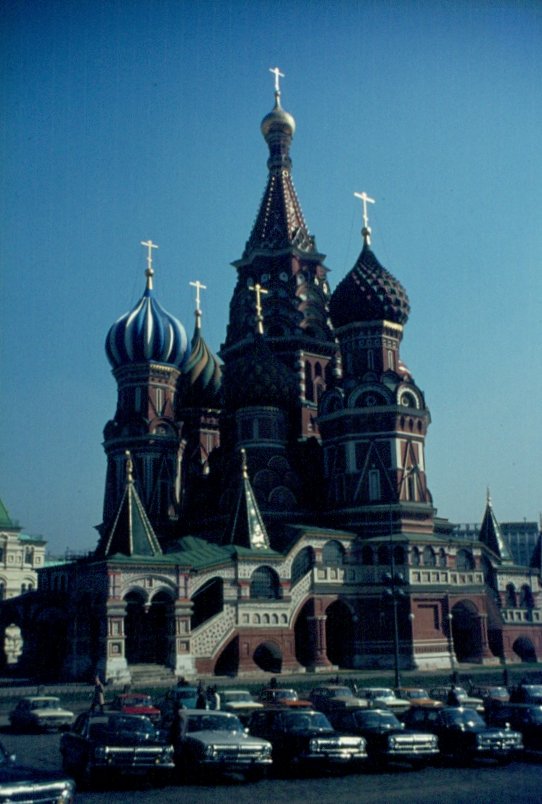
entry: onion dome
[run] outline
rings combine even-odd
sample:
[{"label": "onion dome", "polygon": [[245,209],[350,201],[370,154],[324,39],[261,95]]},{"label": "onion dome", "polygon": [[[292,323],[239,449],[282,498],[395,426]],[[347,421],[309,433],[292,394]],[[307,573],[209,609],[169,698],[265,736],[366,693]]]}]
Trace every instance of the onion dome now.
[{"label": "onion dome", "polygon": [[106,339],[106,353],[109,361],[114,369],[122,365],[150,362],[167,363],[181,368],[186,359],[188,343],[187,334],[182,324],[173,316],[164,310],[154,297],[152,281],[154,270],[150,267],[146,269],[147,283],[145,292],[134,308],[116,321],[110,329]]},{"label": "onion dome", "polygon": [[280,106],[280,91],[275,91],[275,105],[272,111],[265,116],[262,121],[260,127],[262,133],[267,142],[270,133],[275,131],[287,133],[291,137],[295,134],[296,125],[294,117]]},{"label": "onion dome", "polygon": [[288,409],[298,404],[298,392],[293,372],[272,353],[262,336],[258,335],[247,349],[242,357],[226,365],[224,373],[224,395],[227,408],[236,410],[242,408],[256,406],[268,406]]},{"label": "onion dome", "polygon": [[329,308],[333,326],[337,328],[353,323],[384,320],[403,325],[407,322],[410,310],[410,306],[407,294],[400,282],[380,264],[365,239],[362,251],[354,267],[339,284],[331,296]]},{"label": "onion dome", "polygon": [[196,313],[196,325],[191,344],[191,353],[183,367],[183,374],[181,383],[181,407],[193,407],[216,408],[221,406],[222,370],[219,360],[211,351],[201,334],[199,309]]}]

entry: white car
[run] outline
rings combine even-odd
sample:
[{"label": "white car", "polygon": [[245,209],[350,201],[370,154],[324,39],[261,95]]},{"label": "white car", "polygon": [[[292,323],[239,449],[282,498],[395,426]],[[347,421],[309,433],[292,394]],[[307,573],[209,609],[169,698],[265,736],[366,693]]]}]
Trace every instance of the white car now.
[{"label": "white car", "polygon": [[263,704],[254,700],[251,694],[248,690],[236,689],[225,689],[219,691],[220,699],[220,710],[232,713],[238,716],[241,720],[244,723],[252,713],[258,709],[263,708]]},{"label": "white car", "polygon": [[384,688],[372,687],[358,689],[358,695],[364,698],[368,701],[370,706],[387,708],[397,713],[407,711],[410,707],[411,701],[407,699],[398,698],[392,688]]},{"label": "white car", "polygon": [[248,779],[254,780],[264,777],[272,762],[272,747],[269,741],[248,734],[238,717],[228,712],[188,709],[179,711],[179,719],[177,725],[177,733],[172,734],[177,771],[182,782],[192,774],[229,773],[241,773]]},{"label": "white car", "polygon": [[16,707],[8,714],[12,729],[20,731],[30,730],[35,731],[56,731],[69,728],[73,723],[75,716],[73,712],[63,708],[58,697],[54,696],[25,696],[19,700]]}]

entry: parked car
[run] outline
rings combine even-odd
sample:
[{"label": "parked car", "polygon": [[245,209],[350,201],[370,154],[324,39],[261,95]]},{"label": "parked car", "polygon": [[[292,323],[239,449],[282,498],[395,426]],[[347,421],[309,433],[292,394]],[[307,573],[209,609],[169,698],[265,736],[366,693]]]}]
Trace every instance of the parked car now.
[{"label": "parked car", "polygon": [[263,703],[255,701],[251,694],[248,690],[236,689],[225,689],[219,691],[220,699],[220,710],[232,713],[238,716],[242,723],[247,722],[253,711],[263,708]]},{"label": "parked car", "polygon": [[71,727],[75,718],[74,712],[63,708],[58,697],[54,696],[25,696],[19,700],[15,707],[9,714],[9,719],[13,729],[19,731],[56,731]]},{"label": "parked car", "polygon": [[134,776],[151,776],[160,780],[166,780],[174,774],[174,755],[173,746],[166,741],[163,735],[146,716],[115,713],[99,713],[83,712],[77,719],[72,729],[62,734],[60,746],[64,771],[73,775],[78,783],[88,786],[98,781],[102,782],[119,775]]},{"label": "parked car", "polygon": [[481,697],[469,695],[463,687],[454,684],[452,685],[438,687],[431,689],[431,697],[441,701],[448,706],[452,694],[460,705],[469,708],[474,709],[480,713],[484,713],[484,702]]},{"label": "parked car", "polygon": [[522,734],[524,749],[532,751],[542,751],[542,704],[523,704],[506,703],[494,705],[488,712],[487,717],[489,725],[505,728],[507,724]]},{"label": "parked car", "polygon": [[521,703],[542,704],[542,685],[534,684],[521,684],[512,690],[510,697],[510,702],[515,703]]},{"label": "parked car", "polygon": [[195,708],[198,695],[198,687],[189,685],[178,685],[169,689],[163,699],[158,704],[161,714],[161,722],[162,728],[167,729],[171,726],[178,710]]},{"label": "parked car", "polygon": [[249,730],[251,734],[270,741],[273,748],[273,763],[281,770],[290,770],[298,767],[323,769],[336,766],[355,767],[361,761],[367,759],[366,742],[361,736],[338,734],[323,713],[308,709],[304,710],[284,707],[282,708],[265,708],[252,714],[249,723]]},{"label": "parked car", "polygon": [[373,687],[361,688],[357,690],[359,697],[364,698],[368,701],[369,705],[378,708],[384,707],[396,712],[406,712],[412,703],[407,699],[398,698],[393,690],[389,688]]},{"label": "parked car", "polygon": [[429,764],[439,753],[437,737],[429,731],[425,733],[415,730],[406,730],[404,724],[400,722],[394,713],[389,710],[369,708],[355,709],[348,708],[330,713],[329,718],[333,727],[338,731],[362,736],[366,741],[368,757],[375,764],[405,762],[418,767]]},{"label": "parked car", "polygon": [[110,708],[126,714],[135,714],[144,715],[150,718],[153,723],[158,724],[161,719],[161,712],[159,708],[154,705],[150,695],[142,693],[127,693],[117,695],[112,702]]},{"label": "parked car", "polygon": [[266,740],[248,734],[237,716],[226,712],[197,710],[181,710],[176,725],[176,734],[172,735],[175,752],[175,761],[181,781],[194,773],[241,773],[253,780],[263,777],[272,763],[272,745]]},{"label": "parked car", "polygon": [[267,707],[272,706],[285,706],[295,708],[310,708],[312,703],[308,700],[300,699],[296,690],[283,688],[270,687],[262,690],[259,696],[259,702]]},{"label": "parked car", "polygon": [[522,734],[509,728],[498,728],[488,727],[478,712],[473,709],[462,707],[444,707],[439,709],[430,709],[422,707],[413,707],[404,715],[403,720],[408,728],[435,734],[438,738],[439,749],[442,754],[464,762],[470,762],[480,758],[494,759],[501,763],[509,762],[523,749]]},{"label": "parked car", "polygon": [[313,688],[308,696],[314,708],[326,714],[329,712],[338,708],[351,707],[355,707],[359,708],[368,705],[367,701],[354,694],[350,687],[337,684],[322,684],[317,687]]},{"label": "parked car", "polygon": [[398,698],[408,700],[411,705],[434,707],[443,707],[443,702],[435,698],[433,698],[425,688],[419,688],[401,687],[395,691]]},{"label": "parked car", "polygon": [[11,802],[22,802],[29,804],[70,804],[74,801],[75,787],[74,781],[62,774],[19,764],[15,756],[9,753],[0,742],[0,802],[7,804]]},{"label": "parked car", "polygon": [[510,695],[506,686],[472,686],[469,691],[470,696],[475,696],[481,698],[485,707],[485,708],[494,703],[507,703],[510,699]]}]

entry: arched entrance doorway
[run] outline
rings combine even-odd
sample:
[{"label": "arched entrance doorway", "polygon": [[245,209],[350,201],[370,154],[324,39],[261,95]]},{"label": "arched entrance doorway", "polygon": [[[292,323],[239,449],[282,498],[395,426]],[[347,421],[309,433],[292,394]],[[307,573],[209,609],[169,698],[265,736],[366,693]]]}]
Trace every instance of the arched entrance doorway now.
[{"label": "arched entrance doorway", "polygon": [[452,629],[453,645],[458,662],[480,662],[482,655],[482,645],[479,613],[475,605],[470,601],[464,601],[453,606],[452,613]]},{"label": "arched entrance doorway", "polygon": [[237,675],[239,664],[239,642],[238,637],[236,637],[230,641],[219,656],[215,664],[214,674],[220,676],[233,676]]},{"label": "arched entrance doorway", "polygon": [[158,592],[150,601],[146,601],[142,592],[132,591],[125,596],[126,609],[125,628],[126,648],[126,658],[129,664],[150,663],[167,664],[169,657],[173,623],[173,606],[171,597],[165,592]]},{"label": "arched entrance doorway", "polygon": [[253,656],[253,661],[261,670],[275,674],[281,673],[282,667],[282,654],[278,645],[272,642],[265,642],[259,644],[255,650]]},{"label": "arched entrance doorway", "polygon": [[518,655],[522,662],[536,662],[537,660],[535,648],[531,640],[526,637],[521,637],[516,639],[512,646],[515,653]]},{"label": "arched entrance doorway", "polygon": [[342,601],[338,600],[326,608],[326,634],[327,656],[331,663],[340,667],[351,667],[354,650],[354,627],[351,610]]}]

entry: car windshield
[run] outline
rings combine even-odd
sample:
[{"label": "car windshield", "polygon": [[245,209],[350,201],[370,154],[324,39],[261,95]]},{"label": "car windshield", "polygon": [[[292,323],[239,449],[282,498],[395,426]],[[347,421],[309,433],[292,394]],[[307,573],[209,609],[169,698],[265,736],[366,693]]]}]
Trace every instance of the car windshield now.
[{"label": "car windshield", "polygon": [[152,700],[150,696],[142,695],[137,696],[133,696],[121,698],[120,701],[122,705],[127,707],[144,706],[148,706],[152,705]]},{"label": "car windshield", "polygon": [[110,736],[139,739],[155,739],[157,735],[155,728],[150,720],[145,717],[129,717],[116,715],[112,715],[108,718],[100,718],[90,724],[90,735],[95,738],[105,734]]},{"label": "car windshield", "polygon": [[320,713],[312,712],[299,712],[297,713],[289,713],[284,716],[284,724],[288,731],[299,732],[310,730],[333,730],[326,716]]},{"label": "car windshield", "polygon": [[542,696],[542,685],[524,685],[524,689],[528,692],[529,695],[534,696]]},{"label": "car windshield", "polygon": [[529,718],[532,723],[542,724],[542,707],[540,708],[531,708],[529,711]]},{"label": "car windshield", "polygon": [[353,693],[349,687],[343,687],[339,686],[329,690],[329,697],[353,697]]},{"label": "car windshield", "polygon": [[55,709],[59,708],[59,699],[41,699],[39,700],[35,700],[31,702],[31,709]]},{"label": "car windshield", "polygon": [[243,731],[243,727],[239,719],[235,716],[212,714],[204,714],[200,715],[190,715],[187,719],[187,732],[208,731],[217,731],[236,732]]},{"label": "car windshield", "polygon": [[410,699],[416,700],[419,699],[428,699],[429,697],[428,692],[423,689],[416,689],[410,690],[405,692],[405,696]]},{"label": "car windshield", "polygon": [[179,700],[189,699],[197,697],[197,689],[188,687],[186,688],[180,688],[176,689],[174,694],[178,701]]},{"label": "car windshield", "polygon": [[298,695],[294,690],[288,689],[282,690],[274,690],[270,693],[272,697],[276,700],[298,700]]},{"label": "car windshield", "polygon": [[401,728],[401,723],[392,712],[384,712],[378,713],[368,710],[361,712],[356,712],[354,715],[354,721],[357,726],[364,728],[371,728],[384,726],[388,727]]},{"label": "car windshield", "polygon": [[253,699],[249,692],[245,691],[237,691],[229,692],[223,692],[223,698],[226,703],[245,702],[253,702]]},{"label": "car windshield", "polygon": [[391,689],[381,688],[379,689],[374,689],[371,691],[374,696],[383,698],[386,697],[395,697],[393,692]]},{"label": "car windshield", "polygon": [[1,743],[0,744],[0,766],[2,766],[10,764],[10,755],[9,753]]},{"label": "car windshield", "polygon": [[446,725],[485,726],[485,723],[481,716],[474,710],[470,709],[451,709],[443,713],[443,720]]}]

